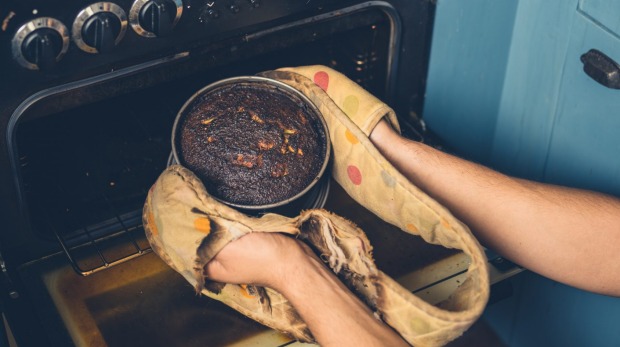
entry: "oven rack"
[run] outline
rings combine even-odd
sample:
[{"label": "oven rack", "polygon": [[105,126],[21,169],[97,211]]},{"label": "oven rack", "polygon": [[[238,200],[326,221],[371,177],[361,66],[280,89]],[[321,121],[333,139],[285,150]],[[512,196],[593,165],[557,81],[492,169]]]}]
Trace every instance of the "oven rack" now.
[{"label": "oven rack", "polygon": [[89,226],[85,226],[68,235],[61,233],[54,229],[54,233],[62,249],[76,273],[82,276],[88,276],[152,252],[150,245],[145,235],[141,220],[141,211],[134,211],[123,215],[118,214],[108,220]]}]

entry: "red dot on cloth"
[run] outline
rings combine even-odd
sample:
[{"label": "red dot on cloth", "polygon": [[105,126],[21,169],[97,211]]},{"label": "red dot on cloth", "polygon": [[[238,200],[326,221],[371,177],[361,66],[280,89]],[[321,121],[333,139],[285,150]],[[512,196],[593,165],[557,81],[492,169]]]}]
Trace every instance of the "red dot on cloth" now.
[{"label": "red dot on cloth", "polygon": [[315,73],[314,77],[314,81],[319,87],[325,91],[327,90],[329,82],[329,76],[326,72],[322,71],[319,71]]},{"label": "red dot on cloth", "polygon": [[360,171],[357,167],[353,165],[349,165],[347,168],[347,173],[349,178],[354,185],[360,185],[362,181],[362,175]]}]

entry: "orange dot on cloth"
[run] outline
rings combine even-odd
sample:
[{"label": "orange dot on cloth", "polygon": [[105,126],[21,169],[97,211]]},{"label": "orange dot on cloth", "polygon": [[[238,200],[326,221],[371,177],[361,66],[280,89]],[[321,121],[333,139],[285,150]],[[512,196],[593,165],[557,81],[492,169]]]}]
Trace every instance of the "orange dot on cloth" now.
[{"label": "orange dot on cloth", "polygon": [[343,102],[343,110],[349,117],[353,117],[357,114],[359,107],[359,100],[356,96],[352,95],[347,95],[349,96],[346,96]]},{"label": "orange dot on cloth", "polygon": [[345,132],[345,136],[348,142],[352,143],[350,144],[355,144],[359,143],[359,141],[357,137],[352,133],[351,133],[349,129],[346,129]]},{"label": "orange dot on cloth", "polygon": [[357,167],[353,165],[349,165],[347,168],[347,173],[349,178],[354,185],[360,185],[362,181],[362,175],[360,171]]},{"label": "orange dot on cloth", "polygon": [[156,236],[160,233],[159,232],[156,225],[154,215],[150,210],[147,214],[147,219],[148,227],[153,235]]},{"label": "orange dot on cloth", "polygon": [[418,229],[414,224],[410,223],[406,225],[406,229],[410,232],[414,233],[418,233],[419,231]]},{"label": "orange dot on cloth", "polygon": [[194,227],[197,231],[202,232],[208,235],[210,233],[211,229],[211,221],[207,218],[203,217],[199,217],[194,220]]},{"label": "orange dot on cloth", "polygon": [[446,228],[451,228],[451,227],[450,223],[445,219],[443,217],[440,221],[441,225]]},{"label": "orange dot on cloth", "polygon": [[329,84],[329,76],[326,72],[322,71],[317,71],[314,75],[313,81],[322,89],[326,92]]}]

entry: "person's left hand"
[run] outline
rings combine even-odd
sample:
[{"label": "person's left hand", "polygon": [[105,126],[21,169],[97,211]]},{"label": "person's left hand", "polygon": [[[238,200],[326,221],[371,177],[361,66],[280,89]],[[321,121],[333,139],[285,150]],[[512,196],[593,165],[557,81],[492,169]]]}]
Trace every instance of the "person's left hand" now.
[{"label": "person's left hand", "polygon": [[204,270],[207,277],[217,282],[239,284],[249,284],[269,287],[277,290],[285,283],[287,275],[294,271],[295,264],[308,255],[307,247],[298,240],[280,233],[250,233],[228,244],[206,265]]}]

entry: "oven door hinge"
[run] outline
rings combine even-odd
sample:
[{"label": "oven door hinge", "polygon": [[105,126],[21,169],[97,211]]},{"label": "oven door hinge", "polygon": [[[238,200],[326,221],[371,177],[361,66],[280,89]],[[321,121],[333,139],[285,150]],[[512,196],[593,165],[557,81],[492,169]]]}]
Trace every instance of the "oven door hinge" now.
[{"label": "oven door hinge", "polygon": [[6,264],[1,252],[0,253],[0,267],[2,274],[2,284],[8,293],[9,297],[12,299],[16,299],[19,297],[19,293],[14,289],[15,287],[10,277],[7,269]]}]

